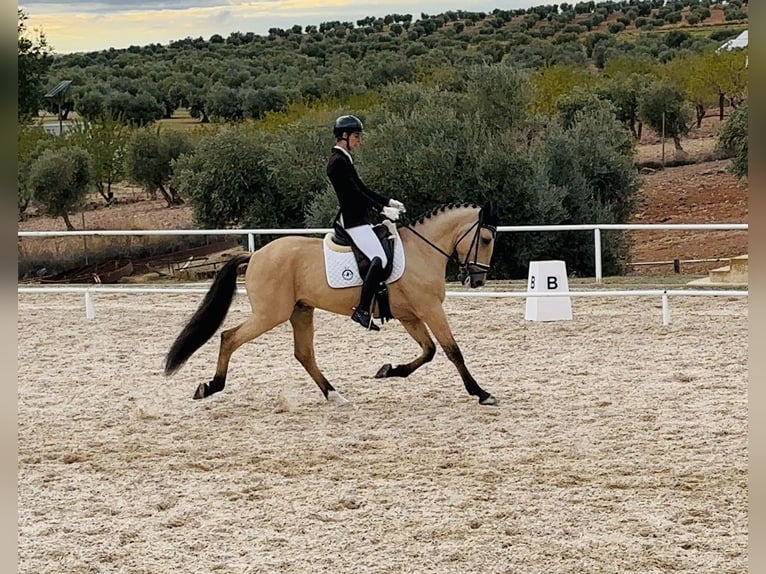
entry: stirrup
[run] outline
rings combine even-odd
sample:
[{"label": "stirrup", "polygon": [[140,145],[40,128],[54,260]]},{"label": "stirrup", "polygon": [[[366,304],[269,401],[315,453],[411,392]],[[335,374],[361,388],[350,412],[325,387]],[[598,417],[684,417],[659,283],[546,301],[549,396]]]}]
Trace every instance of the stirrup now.
[{"label": "stirrup", "polygon": [[379,331],[380,327],[373,321],[371,314],[367,311],[357,308],[356,308],[351,316],[352,320],[360,324],[366,328],[370,330]]}]

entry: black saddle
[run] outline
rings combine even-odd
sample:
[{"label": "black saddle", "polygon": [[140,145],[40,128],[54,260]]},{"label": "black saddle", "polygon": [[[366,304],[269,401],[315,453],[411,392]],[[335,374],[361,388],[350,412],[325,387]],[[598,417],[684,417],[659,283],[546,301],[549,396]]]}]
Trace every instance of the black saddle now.
[{"label": "black saddle", "polygon": [[[360,277],[365,277],[370,265],[370,261],[364,253],[358,249],[350,236],[336,218],[333,227],[333,232],[332,241],[339,246],[350,246],[355,256],[359,271]],[[373,231],[378,238],[387,257],[387,265],[383,268],[382,275],[384,282],[390,275],[393,267],[394,249],[394,237],[386,226],[382,224],[377,224],[373,226]]]}]

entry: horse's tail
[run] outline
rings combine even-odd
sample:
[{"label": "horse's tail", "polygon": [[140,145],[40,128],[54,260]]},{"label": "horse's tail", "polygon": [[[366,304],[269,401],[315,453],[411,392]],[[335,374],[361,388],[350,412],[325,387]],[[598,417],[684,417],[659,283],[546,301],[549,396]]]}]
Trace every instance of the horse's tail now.
[{"label": "horse's tail", "polygon": [[166,376],[174,373],[187,361],[190,356],[209,340],[221,325],[226,316],[236,292],[236,281],[239,266],[250,259],[251,253],[245,253],[234,257],[224,265],[216,275],[211,287],[196,311],[174,342],[166,357],[164,372]]}]

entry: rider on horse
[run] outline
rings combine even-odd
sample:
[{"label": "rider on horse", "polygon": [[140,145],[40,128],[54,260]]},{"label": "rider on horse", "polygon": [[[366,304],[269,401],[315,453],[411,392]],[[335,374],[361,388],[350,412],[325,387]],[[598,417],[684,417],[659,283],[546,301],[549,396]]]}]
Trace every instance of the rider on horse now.
[{"label": "rider on horse", "polygon": [[354,115],[345,115],[337,118],[334,123],[333,131],[336,141],[327,165],[327,175],[337,195],[340,209],[337,219],[353,241],[357,248],[369,258],[371,264],[364,279],[360,302],[351,316],[352,320],[371,330],[379,330],[378,326],[374,323],[370,312],[375,289],[382,279],[382,272],[388,261],[382,246],[372,227],[368,217],[368,211],[373,208],[382,208],[383,214],[391,220],[397,220],[400,214],[405,212],[405,206],[400,202],[381,195],[368,188],[361,180],[355,169],[351,153],[360,145],[363,128],[362,122]]}]

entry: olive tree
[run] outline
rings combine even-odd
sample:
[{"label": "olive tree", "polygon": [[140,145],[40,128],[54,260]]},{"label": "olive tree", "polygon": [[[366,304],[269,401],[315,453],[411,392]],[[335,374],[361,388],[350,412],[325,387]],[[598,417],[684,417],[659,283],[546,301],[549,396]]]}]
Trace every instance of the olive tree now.
[{"label": "olive tree", "polygon": [[45,150],[56,147],[58,140],[39,126],[20,123],[17,130],[17,172],[18,194],[17,199],[19,220],[23,219],[32,199],[32,191],[28,184],[28,178],[32,164]]},{"label": "olive tree", "polygon": [[115,197],[111,186],[122,178],[126,146],[131,128],[126,124],[109,114],[102,114],[79,125],[68,137],[72,141],[83,148],[90,154],[92,178],[98,192],[108,205],[112,203]]},{"label": "olive tree", "polygon": [[648,86],[639,99],[638,113],[644,123],[654,130],[657,134],[672,138],[677,151],[682,151],[681,138],[690,132],[691,112],[680,90],[676,87],[664,81],[656,81]]},{"label": "olive tree", "polygon": [[173,171],[172,162],[184,153],[191,151],[193,146],[189,138],[182,132],[171,130],[162,130],[158,125],[156,128],[146,127],[135,130],[128,140],[125,149],[125,172],[128,178],[135,183],[144,186],[148,193],[155,194],[158,189],[167,203],[168,207],[185,203],[179,195],[173,185],[169,185]]},{"label": "olive tree", "polygon": [[281,199],[271,178],[266,156],[267,150],[265,142],[255,132],[232,126],[199,142],[195,150],[179,157],[174,166],[173,184],[190,198],[196,223],[202,227],[219,228],[246,224],[255,227],[274,227],[280,224],[279,216]]},{"label": "olive tree", "polygon": [[50,149],[43,152],[32,164],[28,178],[28,185],[32,192],[33,201],[46,214],[55,217],[62,217],[68,230],[75,230],[69,218],[70,213],[80,207],[86,196],[90,180],[89,157],[86,151],[77,147],[67,147],[58,149]]}]

